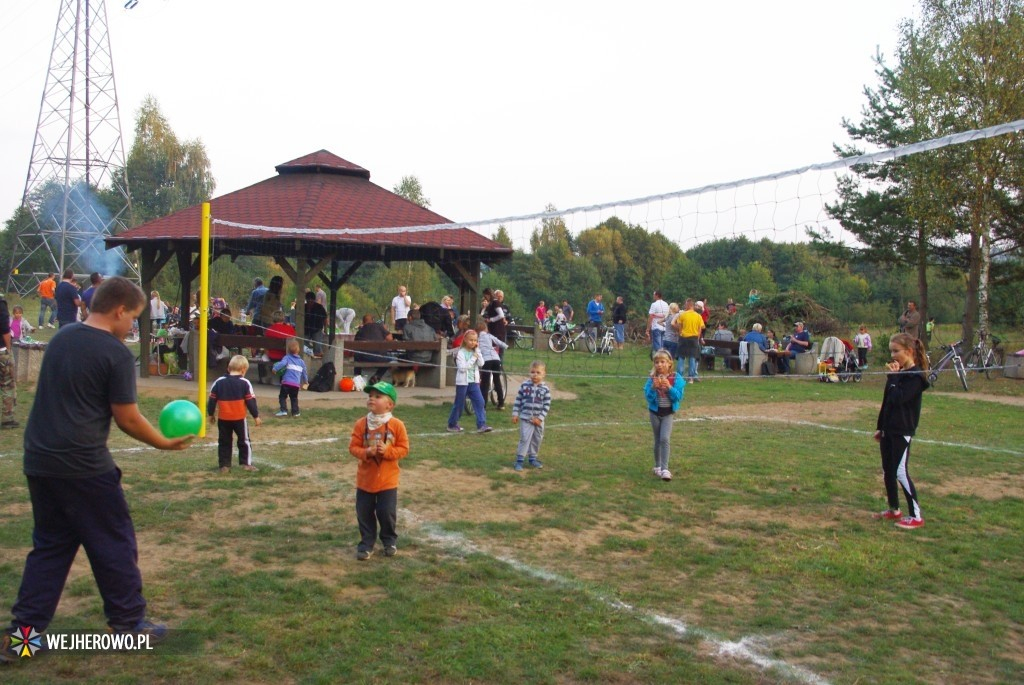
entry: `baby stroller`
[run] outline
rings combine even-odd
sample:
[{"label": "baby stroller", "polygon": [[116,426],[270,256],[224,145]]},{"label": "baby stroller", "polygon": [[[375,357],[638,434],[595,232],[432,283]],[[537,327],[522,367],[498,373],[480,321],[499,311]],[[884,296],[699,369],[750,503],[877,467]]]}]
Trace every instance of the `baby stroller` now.
[{"label": "baby stroller", "polygon": [[855,349],[851,342],[834,337],[829,337],[823,341],[818,362],[819,381],[824,382],[861,382],[862,374],[857,362]]}]

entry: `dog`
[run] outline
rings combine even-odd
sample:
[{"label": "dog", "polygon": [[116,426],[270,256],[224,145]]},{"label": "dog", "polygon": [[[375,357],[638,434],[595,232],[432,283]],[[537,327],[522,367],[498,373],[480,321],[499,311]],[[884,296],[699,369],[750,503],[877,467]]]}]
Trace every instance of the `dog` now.
[{"label": "dog", "polygon": [[391,369],[392,384],[397,387],[411,388],[416,386],[416,369],[411,368]]}]

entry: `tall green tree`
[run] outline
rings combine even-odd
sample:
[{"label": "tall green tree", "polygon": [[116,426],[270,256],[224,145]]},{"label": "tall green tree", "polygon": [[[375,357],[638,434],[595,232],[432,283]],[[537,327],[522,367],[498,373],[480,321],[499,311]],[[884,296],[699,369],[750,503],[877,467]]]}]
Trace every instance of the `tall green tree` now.
[{"label": "tall green tree", "polygon": [[[1020,136],[1001,136],[924,153],[868,168],[854,168],[859,177],[840,182],[840,202],[828,208],[831,214],[868,246],[862,255],[874,261],[913,266],[918,276],[918,299],[927,313],[929,265],[936,264],[966,269],[965,334],[972,337],[975,324],[984,333],[988,327],[988,299],[993,251],[1020,248],[1021,156]],[[862,124],[846,124],[850,137],[890,148],[956,132],[1001,124],[1024,116],[1024,13],[1022,0],[921,0],[921,19],[902,24],[896,66],[888,68],[879,60],[879,90],[866,90],[868,101]],[[855,155],[854,148],[839,148],[840,154]]]},{"label": "tall green tree", "polygon": [[125,172],[128,177],[135,225],[159,218],[210,199],[216,186],[206,148],[199,139],[181,142],[160,110],[157,100],[152,96],[146,96],[137,114],[134,131],[135,137],[127,158],[125,169],[114,172],[118,182],[123,183]]}]

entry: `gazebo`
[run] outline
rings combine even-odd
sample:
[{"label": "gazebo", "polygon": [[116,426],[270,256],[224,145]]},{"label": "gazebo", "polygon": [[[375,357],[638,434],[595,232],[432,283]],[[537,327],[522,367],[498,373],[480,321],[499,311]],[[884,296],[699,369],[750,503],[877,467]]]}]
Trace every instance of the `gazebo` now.
[{"label": "gazebo", "polygon": [[[441,269],[458,286],[460,311],[474,311],[478,307],[481,266],[509,259],[514,251],[370,182],[370,172],[323,149],[275,167],[277,175],[248,187],[211,200],[212,230],[211,258],[260,255],[272,257],[301,293],[318,276],[330,294],[329,312],[333,321],[337,290],[366,262],[422,261]],[[104,239],[108,249],[122,245],[129,252],[139,250],[142,288],[148,293],[157,274],[173,257],[182,276],[181,303],[191,302],[192,282],[200,275],[201,206],[197,205]],[[150,319],[144,316],[139,322],[143,341],[149,338]],[[301,330],[303,311],[297,307],[297,328]],[[140,372],[148,374],[148,366],[143,364]]]}]

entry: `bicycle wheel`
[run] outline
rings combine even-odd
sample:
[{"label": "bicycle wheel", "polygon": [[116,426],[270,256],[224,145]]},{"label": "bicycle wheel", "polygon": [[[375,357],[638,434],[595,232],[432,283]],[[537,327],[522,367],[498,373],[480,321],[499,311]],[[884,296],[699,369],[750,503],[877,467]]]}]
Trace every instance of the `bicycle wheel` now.
[{"label": "bicycle wheel", "polygon": [[1000,375],[1004,375],[1005,361],[1005,353],[1001,348],[992,351],[992,358],[993,362],[990,369],[986,369],[986,376],[990,378],[989,371],[994,372],[998,371]]},{"label": "bicycle wheel", "polygon": [[993,349],[989,349],[983,360],[982,365],[986,378],[991,380],[993,372],[1002,365],[998,363],[997,364],[996,355]]},{"label": "bicycle wheel", "polygon": [[958,356],[953,359],[954,369],[962,384],[964,391],[968,391],[967,374],[962,359]]},{"label": "bicycle wheel", "polygon": [[589,332],[585,334],[586,344],[587,348],[590,353],[596,353],[598,348],[596,338],[596,334],[592,336]]},{"label": "bicycle wheel", "polygon": [[976,347],[965,357],[961,359],[966,370],[973,371],[980,371],[983,364],[980,349]]},{"label": "bicycle wheel", "polygon": [[554,352],[559,354],[565,351],[569,344],[568,337],[565,333],[557,332],[551,335],[548,342],[549,349]]},{"label": "bicycle wheel", "polygon": [[532,349],[534,341],[532,336],[528,336],[522,333],[518,333],[515,337],[513,342],[515,347],[519,349]]}]

